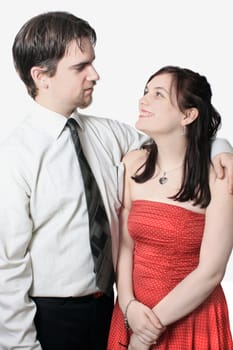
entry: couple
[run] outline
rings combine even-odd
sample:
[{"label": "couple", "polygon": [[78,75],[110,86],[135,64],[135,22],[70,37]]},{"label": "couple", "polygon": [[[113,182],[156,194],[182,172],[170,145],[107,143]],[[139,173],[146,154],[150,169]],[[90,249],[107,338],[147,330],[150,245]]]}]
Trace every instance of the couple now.
[{"label": "couple", "polygon": [[[155,74],[147,83],[144,95],[140,101],[140,115],[136,127],[147,134],[138,133],[135,129],[112,120],[82,115],[77,110],[88,106],[92,100],[93,89],[99,77],[94,67],[96,33],[86,21],[64,12],[51,12],[31,18],[21,29],[14,40],[13,54],[16,70],[26,86],[29,94],[35,101],[34,109],[25,120],[1,146],[0,219],[0,350],[19,349],[29,350],[106,349],[114,301],[112,286],[114,271],[102,273],[102,280],[97,279],[97,272],[90,234],[91,229],[85,180],[74,145],[73,133],[77,130],[83,151],[98,184],[111,230],[112,258],[115,269],[117,260],[117,284],[119,300],[114,311],[108,346],[112,350],[120,348],[147,349],[155,342],[163,349],[170,349],[184,331],[188,314],[194,328],[201,320],[212,325],[212,317],[224,325],[228,349],[231,342],[226,304],[219,284],[232,247],[231,217],[232,209],[232,155],[223,154],[215,158],[215,170],[222,174],[221,164],[229,170],[228,178],[217,179],[209,160],[210,148],[216,153],[232,150],[224,145],[216,150],[219,140],[211,142],[221,119],[211,106],[211,91],[205,79],[196,73],[176,67],[168,67]],[[122,157],[131,150],[138,149],[149,140],[148,146],[128,154],[121,163]],[[118,237],[118,214],[120,210],[120,244]],[[217,309],[208,320],[208,312],[210,307]],[[208,338],[209,329],[203,326],[204,338]],[[200,338],[200,332],[195,328],[195,336]],[[200,304],[204,310],[199,317]],[[125,172],[124,192],[122,176]],[[122,336],[115,333],[122,328]],[[90,196],[93,201],[99,194]],[[222,342],[222,331],[218,335]],[[172,264],[166,267],[168,260]]]}]

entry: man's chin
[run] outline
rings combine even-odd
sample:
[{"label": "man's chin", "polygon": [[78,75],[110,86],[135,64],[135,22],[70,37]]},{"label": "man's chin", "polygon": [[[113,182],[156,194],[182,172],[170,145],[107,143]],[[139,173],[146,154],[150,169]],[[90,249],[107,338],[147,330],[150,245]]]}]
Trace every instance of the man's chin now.
[{"label": "man's chin", "polygon": [[91,98],[87,101],[81,101],[83,102],[79,104],[78,107],[78,108],[83,109],[84,109],[90,106],[92,102],[92,98]]}]

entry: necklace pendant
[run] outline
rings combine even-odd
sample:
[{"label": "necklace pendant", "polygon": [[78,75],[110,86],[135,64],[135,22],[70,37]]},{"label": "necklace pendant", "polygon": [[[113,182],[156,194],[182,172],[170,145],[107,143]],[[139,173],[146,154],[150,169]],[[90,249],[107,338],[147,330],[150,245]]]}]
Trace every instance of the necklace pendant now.
[{"label": "necklace pendant", "polygon": [[166,176],[166,174],[165,172],[162,176],[162,177],[159,178],[159,183],[162,185],[166,183],[167,183],[168,179]]}]

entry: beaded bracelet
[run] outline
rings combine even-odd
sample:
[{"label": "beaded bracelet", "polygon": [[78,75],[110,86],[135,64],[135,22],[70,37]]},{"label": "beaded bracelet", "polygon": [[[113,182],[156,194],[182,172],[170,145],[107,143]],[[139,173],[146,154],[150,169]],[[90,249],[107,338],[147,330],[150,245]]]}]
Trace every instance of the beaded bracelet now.
[{"label": "beaded bracelet", "polygon": [[127,312],[130,305],[133,301],[138,301],[134,298],[132,299],[130,299],[126,306],[124,314],[124,323],[127,331],[131,330],[130,329],[130,326],[128,321]]}]

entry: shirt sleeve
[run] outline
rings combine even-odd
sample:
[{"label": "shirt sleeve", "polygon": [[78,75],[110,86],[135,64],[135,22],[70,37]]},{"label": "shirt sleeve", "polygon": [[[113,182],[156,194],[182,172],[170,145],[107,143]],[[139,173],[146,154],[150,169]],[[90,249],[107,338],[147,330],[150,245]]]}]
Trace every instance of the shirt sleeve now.
[{"label": "shirt sleeve", "polygon": [[147,143],[151,140],[149,136],[142,133],[132,126],[125,123],[121,123],[117,122],[112,126],[112,130],[114,134],[115,133],[121,148],[122,157],[128,152],[132,150],[138,149],[142,147],[142,145]]},{"label": "shirt sleeve", "polygon": [[0,151],[0,162],[1,166],[0,179],[0,350],[16,349],[33,350],[42,350],[40,345],[36,338],[36,330],[34,324],[34,319],[36,308],[34,303],[29,296],[29,292],[32,282],[32,271],[29,247],[32,237],[32,229],[33,225],[29,214],[30,196],[29,188],[19,171],[19,163],[21,170],[24,166],[13,154],[13,161],[9,153],[5,154]]},{"label": "shirt sleeve", "polygon": [[216,138],[212,141],[211,152],[211,159],[213,159],[216,155],[224,152],[233,153],[233,149],[231,145],[228,140],[221,138]]}]

